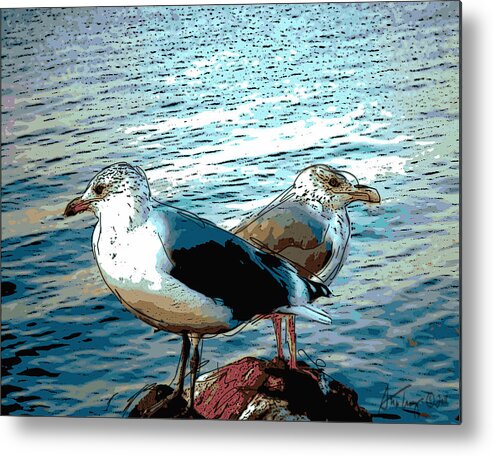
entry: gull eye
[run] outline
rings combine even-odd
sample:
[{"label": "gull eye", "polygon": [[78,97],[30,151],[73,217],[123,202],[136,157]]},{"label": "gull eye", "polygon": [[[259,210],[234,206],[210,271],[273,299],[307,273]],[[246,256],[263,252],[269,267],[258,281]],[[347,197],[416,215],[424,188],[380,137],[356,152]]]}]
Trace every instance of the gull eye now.
[{"label": "gull eye", "polygon": [[329,185],[331,185],[333,187],[337,187],[341,184],[340,183],[336,178],[331,178],[329,181]]},{"label": "gull eye", "polygon": [[94,193],[97,195],[101,195],[103,192],[105,188],[106,187],[102,184],[99,184],[94,187]]}]

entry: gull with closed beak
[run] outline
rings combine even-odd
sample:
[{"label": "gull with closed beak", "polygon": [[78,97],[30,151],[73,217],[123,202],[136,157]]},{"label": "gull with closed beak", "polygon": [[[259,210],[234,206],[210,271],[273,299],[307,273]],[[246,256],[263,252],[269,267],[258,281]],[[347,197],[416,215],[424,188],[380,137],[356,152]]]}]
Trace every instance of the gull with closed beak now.
[{"label": "gull with closed beak", "polygon": [[141,168],[124,163],[118,163],[101,170],[90,182],[82,196],[74,199],[66,207],[65,216],[72,216],[90,210],[98,219],[92,238],[93,253],[102,276],[108,287],[125,307],[138,318],[155,328],[182,335],[182,348],[178,371],[177,387],[168,400],[182,395],[188,359],[192,348],[190,363],[190,394],[187,411],[193,413],[195,384],[200,360],[199,343],[204,336],[225,333],[260,315],[279,313],[301,316],[325,324],[330,324],[330,317],[318,305],[324,303],[329,293],[325,285],[300,276],[294,266],[288,261],[265,252],[237,236],[192,213],[158,201],[152,197],[146,175]]},{"label": "gull with closed beak", "polygon": [[[300,275],[328,286],[334,279],[346,261],[351,231],[351,225],[347,209],[352,202],[380,203],[380,195],[376,189],[360,184],[353,174],[323,164],[306,167],[295,179],[294,184],[277,197],[264,209],[248,218],[232,230],[236,235],[248,241],[262,250],[287,260],[296,267]],[[296,351],[295,314],[285,315],[275,313],[271,316],[274,326],[277,345],[277,358],[284,359],[282,347],[282,320],[287,319],[288,344],[290,355],[289,368],[297,369]]]}]

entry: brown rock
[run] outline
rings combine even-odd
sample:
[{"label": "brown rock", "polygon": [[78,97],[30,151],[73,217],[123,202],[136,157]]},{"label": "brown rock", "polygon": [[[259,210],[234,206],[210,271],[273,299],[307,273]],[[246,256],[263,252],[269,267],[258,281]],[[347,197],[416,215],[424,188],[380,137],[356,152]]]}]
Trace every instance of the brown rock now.
[{"label": "brown rock", "polygon": [[356,392],[339,382],[332,380],[329,384],[330,391],[327,395],[327,421],[333,421],[356,422],[368,422],[372,421],[371,415],[365,408],[358,406],[358,396]]},{"label": "brown rock", "polygon": [[[357,403],[358,396],[353,390],[336,381],[330,381],[330,392],[325,395],[320,388],[320,371],[303,365],[297,370],[288,369],[285,363],[268,361],[247,357],[201,376],[197,382],[195,394],[195,418],[200,417],[207,419],[234,420],[314,421],[371,421],[371,415]],[[156,386],[144,397],[130,413],[130,417],[140,417],[172,391],[169,387]],[[150,417],[182,417],[188,390],[183,397],[157,406]]]}]

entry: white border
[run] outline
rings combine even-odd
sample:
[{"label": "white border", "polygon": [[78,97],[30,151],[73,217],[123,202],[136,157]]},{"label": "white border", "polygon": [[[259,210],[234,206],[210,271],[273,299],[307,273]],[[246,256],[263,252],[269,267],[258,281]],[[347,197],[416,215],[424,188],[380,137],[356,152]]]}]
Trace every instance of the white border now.
[{"label": "white border", "polygon": [[[278,454],[303,456],[340,454],[408,456],[441,454],[466,456],[491,454],[493,447],[492,337],[493,307],[489,285],[492,281],[491,251],[493,192],[490,171],[493,167],[493,149],[491,145],[493,72],[491,63],[493,39],[492,2],[483,0],[463,0],[463,205],[463,422],[462,426],[320,424],[316,423],[241,423],[225,422],[137,421],[110,419],[36,418],[0,417],[0,452],[10,456],[65,454],[70,456],[107,454],[122,455],[209,455]],[[141,1],[137,0],[71,1],[65,0],[37,1],[15,0],[7,7],[186,4],[207,3],[198,1]],[[214,0],[215,5],[232,2]]]}]

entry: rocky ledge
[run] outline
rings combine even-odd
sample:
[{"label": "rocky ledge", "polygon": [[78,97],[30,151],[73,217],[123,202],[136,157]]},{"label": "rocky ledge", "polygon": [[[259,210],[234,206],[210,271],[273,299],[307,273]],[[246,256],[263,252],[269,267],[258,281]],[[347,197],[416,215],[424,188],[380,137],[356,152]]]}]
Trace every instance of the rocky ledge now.
[{"label": "rocky ledge", "polygon": [[[321,372],[302,364],[299,370],[288,370],[284,362],[267,361],[250,357],[246,357],[201,376],[197,381],[195,399],[195,418],[227,420],[319,421],[362,422],[373,421],[370,413],[358,405],[358,396],[356,392],[339,382],[331,380],[328,385],[328,392],[324,393],[321,387]],[[162,401],[173,391],[168,385],[157,385],[150,390],[130,412],[129,417],[136,418],[144,417],[157,418],[178,418],[183,417],[187,396],[169,401]],[[150,409],[154,409],[152,413],[148,413]]]}]

